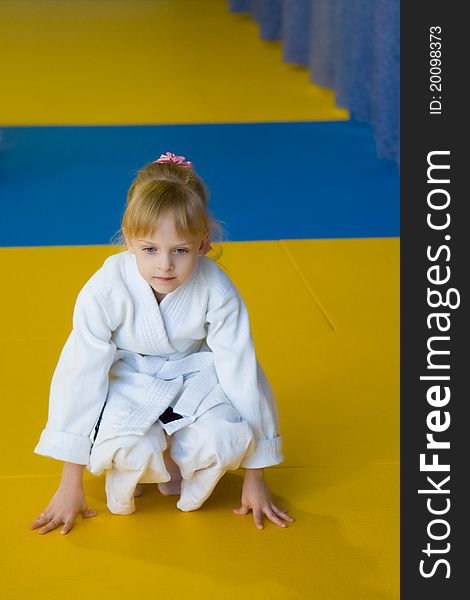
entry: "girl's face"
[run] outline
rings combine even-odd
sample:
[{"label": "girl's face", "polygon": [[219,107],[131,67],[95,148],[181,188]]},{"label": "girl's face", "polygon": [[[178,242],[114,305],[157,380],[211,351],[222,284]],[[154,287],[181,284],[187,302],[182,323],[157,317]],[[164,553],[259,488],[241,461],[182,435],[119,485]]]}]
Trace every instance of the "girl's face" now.
[{"label": "girl's face", "polygon": [[136,256],[136,262],[140,274],[158,294],[165,295],[175,290],[187,280],[191,275],[195,266],[198,256],[203,254],[203,248],[206,237],[202,235],[195,237],[179,236],[175,230],[173,217],[165,216],[159,219],[158,225],[151,236],[140,239],[126,239],[126,243],[130,252]]}]

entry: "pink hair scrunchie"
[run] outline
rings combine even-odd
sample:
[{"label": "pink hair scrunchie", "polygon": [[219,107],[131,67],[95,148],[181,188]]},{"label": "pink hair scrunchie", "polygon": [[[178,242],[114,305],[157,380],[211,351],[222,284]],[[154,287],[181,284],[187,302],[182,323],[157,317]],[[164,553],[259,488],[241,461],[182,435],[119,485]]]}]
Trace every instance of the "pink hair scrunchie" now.
[{"label": "pink hair scrunchie", "polygon": [[183,166],[190,167],[192,166],[192,162],[186,161],[184,156],[178,156],[170,152],[166,152],[166,154],[161,154],[160,158],[152,162],[155,163],[168,163],[179,164]]}]

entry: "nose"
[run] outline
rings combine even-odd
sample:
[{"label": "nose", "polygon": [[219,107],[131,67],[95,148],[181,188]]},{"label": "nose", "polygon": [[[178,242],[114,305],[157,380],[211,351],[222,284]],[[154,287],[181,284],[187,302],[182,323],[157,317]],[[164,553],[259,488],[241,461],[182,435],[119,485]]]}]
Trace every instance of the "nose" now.
[{"label": "nose", "polygon": [[160,260],[159,263],[158,268],[160,272],[168,272],[172,270],[173,270],[173,266],[172,262],[171,255],[162,253],[160,256]]}]

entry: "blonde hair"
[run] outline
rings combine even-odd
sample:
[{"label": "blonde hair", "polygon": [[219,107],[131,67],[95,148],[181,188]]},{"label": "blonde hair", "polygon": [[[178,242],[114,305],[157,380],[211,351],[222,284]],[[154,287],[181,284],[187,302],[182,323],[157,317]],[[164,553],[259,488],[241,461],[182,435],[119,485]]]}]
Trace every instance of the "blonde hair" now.
[{"label": "blonde hair", "polygon": [[[125,237],[129,240],[151,235],[156,228],[159,218],[171,215],[174,219],[176,232],[182,236],[198,236],[209,232],[209,242],[223,242],[224,231],[220,221],[214,219],[208,209],[208,192],[202,180],[192,167],[171,163],[152,163],[148,164],[139,170],[128,191],[126,207],[123,216],[121,226],[114,243],[126,245]],[[217,260],[222,252],[221,245],[210,250],[210,258]]]}]

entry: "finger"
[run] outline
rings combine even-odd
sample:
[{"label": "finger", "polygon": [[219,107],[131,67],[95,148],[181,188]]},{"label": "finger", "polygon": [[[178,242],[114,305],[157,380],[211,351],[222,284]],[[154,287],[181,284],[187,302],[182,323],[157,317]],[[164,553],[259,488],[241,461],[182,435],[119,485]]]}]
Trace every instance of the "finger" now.
[{"label": "finger", "polygon": [[295,522],[295,519],[290,516],[286,514],[288,512],[284,510],[279,508],[274,505],[271,506],[272,510],[281,518],[290,522]]},{"label": "finger", "polygon": [[276,505],[272,502],[270,502],[271,509],[274,510],[275,510],[284,514],[286,514],[290,511],[289,510],[281,508]]},{"label": "finger", "polygon": [[272,511],[270,510],[266,510],[268,511],[265,511],[266,516],[274,523],[279,526],[284,528],[288,526]]},{"label": "finger", "polygon": [[56,521],[53,519],[44,527],[42,528],[44,529],[39,530],[39,533],[42,534],[46,533],[58,527],[60,523],[61,522]]},{"label": "finger", "polygon": [[50,518],[45,516],[46,515],[42,514],[38,516],[37,516],[32,524],[31,523],[30,529],[35,529],[41,526],[50,521]]},{"label": "finger", "polygon": [[73,520],[67,520],[64,525],[63,529],[61,530],[61,534],[67,534],[73,527]]},{"label": "finger", "polygon": [[262,516],[262,511],[258,508],[254,509],[253,510],[253,515],[256,526],[260,529],[263,529]]},{"label": "finger", "polygon": [[45,512],[43,512],[35,518],[35,521],[42,520],[46,518],[51,517],[53,516]]},{"label": "finger", "polygon": [[243,505],[237,509],[234,509],[233,512],[237,514],[247,514],[249,511],[249,507],[244,505]]},{"label": "finger", "polygon": [[87,518],[95,516],[98,514],[96,510],[90,509],[86,509],[82,511],[81,510],[81,515],[85,518]]}]

